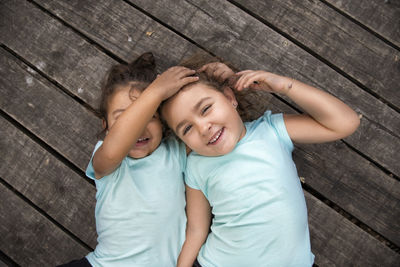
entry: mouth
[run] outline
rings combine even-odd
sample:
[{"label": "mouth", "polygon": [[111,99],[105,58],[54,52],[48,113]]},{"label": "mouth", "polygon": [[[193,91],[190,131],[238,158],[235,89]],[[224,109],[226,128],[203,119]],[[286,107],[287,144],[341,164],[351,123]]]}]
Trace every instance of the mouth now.
[{"label": "mouth", "polygon": [[210,140],[207,145],[215,145],[220,141],[222,134],[223,136],[224,130],[225,129],[223,126],[223,128],[219,130],[219,131],[214,134]]},{"label": "mouth", "polygon": [[139,138],[136,143],[135,146],[138,147],[146,145],[150,140],[151,139],[146,137],[144,138]]}]

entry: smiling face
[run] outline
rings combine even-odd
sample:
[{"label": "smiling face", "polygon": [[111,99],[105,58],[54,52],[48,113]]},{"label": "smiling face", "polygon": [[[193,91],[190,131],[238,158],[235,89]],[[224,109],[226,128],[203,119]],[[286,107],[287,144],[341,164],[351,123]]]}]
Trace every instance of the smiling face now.
[{"label": "smiling face", "polygon": [[[137,141],[131,149],[127,155],[133,158],[142,158],[147,156],[151,154],[159,145],[161,141],[162,137],[162,125],[159,118],[158,114],[156,114],[150,121],[145,128]],[[107,119],[109,130],[114,124],[118,118],[127,107],[141,95],[141,91],[133,88],[135,87],[131,84],[125,86],[121,86],[115,90],[115,92],[110,98],[108,102]]]},{"label": "smiling face", "polygon": [[187,86],[174,96],[167,100],[162,109],[162,114],[169,126],[182,141],[195,152],[204,156],[219,156],[224,155],[232,151],[240,139],[244,136],[246,131],[243,123],[239,115],[236,110],[237,102],[231,89],[227,88],[222,93],[202,83],[195,83],[197,84]]}]

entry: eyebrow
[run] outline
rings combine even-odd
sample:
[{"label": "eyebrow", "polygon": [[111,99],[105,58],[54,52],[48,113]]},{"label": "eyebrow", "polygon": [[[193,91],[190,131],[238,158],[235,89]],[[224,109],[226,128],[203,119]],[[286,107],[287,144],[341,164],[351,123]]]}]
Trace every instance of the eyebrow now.
[{"label": "eyebrow", "polygon": [[[210,97],[206,97],[202,98],[200,101],[199,100],[196,104],[192,109],[192,111],[195,111],[199,109],[203,103],[204,102],[212,98]],[[183,125],[188,121],[184,120],[182,121],[176,126],[175,131],[177,134],[178,132]]]},{"label": "eyebrow", "polygon": [[116,109],[118,110],[114,110],[112,113],[113,117],[114,116],[118,113],[120,113],[126,110],[124,109]]}]

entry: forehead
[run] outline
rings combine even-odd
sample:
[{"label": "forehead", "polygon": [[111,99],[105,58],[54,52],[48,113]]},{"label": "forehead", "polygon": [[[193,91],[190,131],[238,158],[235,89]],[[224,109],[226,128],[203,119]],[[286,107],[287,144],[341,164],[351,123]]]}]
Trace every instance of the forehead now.
[{"label": "forehead", "polygon": [[175,95],[169,99],[164,105],[162,109],[162,114],[165,120],[166,119],[168,123],[172,123],[176,120],[182,119],[194,112],[193,108],[195,107],[198,102],[207,97],[212,100],[218,99],[225,96],[222,93],[214,89],[207,85],[201,84],[195,84],[185,88],[181,90]]},{"label": "forehead", "polygon": [[140,95],[141,93],[141,89],[137,89],[134,84],[128,84],[126,85],[122,85],[115,88],[114,92],[110,97],[108,101],[108,106],[110,112],[114,109],[129,105],[132,101],[136,100]]}]

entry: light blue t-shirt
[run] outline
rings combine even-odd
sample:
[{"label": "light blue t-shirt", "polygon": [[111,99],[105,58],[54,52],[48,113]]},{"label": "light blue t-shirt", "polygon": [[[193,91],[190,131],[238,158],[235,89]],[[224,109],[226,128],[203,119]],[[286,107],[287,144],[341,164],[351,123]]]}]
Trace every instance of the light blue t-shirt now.
[{"label": "light blue t-shirt", "polygon": [[[120,166],[112,173],[100,179],[96,180],[91,160],[86,171],[87,176],[95,180],[97,190],[95,214],[98,237],[98,243],[94,251],[86,256],[92,266],[133,267],[138,266],[149,267],[153,266],[170,267],[176,266],[177,259],[185,238],[186,219],[185,208],[185,192],[183,176],[186,160],[186,152],[184,144],[179,142],[174,137],[162,141],[159,147],[148,156],[140,159],[135,159],[128,157],[124,158]],[[96,144],[95,151],[101,146],[102,140]]]},{"label": "light blue t-shirt", "polygon": [[245,123],[246,134],[238,143],[232,152],[222,156],[214,157],[205,157],[193,152],[188,156],[185,177],[187,185],[195,189],[201,190],[210,203],[214,216],[210,233],[198,256],[198,261],[203,267],[266,266],[277,267],[300,266],[309,266],[313,264],[314,256],[311,252],[305,199],[292,157],[293,144],[286,130],[282,114],[271,115],[271,111],[266,111],[263,116],[253,122]]}]

